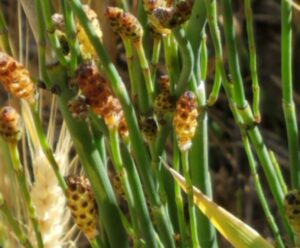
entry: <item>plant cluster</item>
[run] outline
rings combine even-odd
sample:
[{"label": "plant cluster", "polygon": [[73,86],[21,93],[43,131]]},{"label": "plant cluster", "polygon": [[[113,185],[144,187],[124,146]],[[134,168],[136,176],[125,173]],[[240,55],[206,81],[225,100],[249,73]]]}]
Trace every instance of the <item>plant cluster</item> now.
[{"label": "plant cluster", "polygon": [[[290,153],[291,188],[289,192],[274,154],[265,145],[259,127],[261,117],[259,108],[260,97],[259,78],[257,72],[256,55],[251,4],[251,0],[244,0],[251,73],[253,100],[252,106],[245,95],[244,84],[240,68],[231,0],[221,0],[218,10],[216,0],[193,0],[171,1],[166,0],[118,1],[118,7],[107,7],[102,14],[116,36],[120,37],[126,56],[128,79],[123,80],[103,44],[104,34],[96,12],[79,0],[60,0],[58,8],[48,0],[19,1],[24,5],[32,3],[34,8],[25,13],[36,38],[39,75],[31,74],[13,52],[2,12],[0,16],[1,51],[0,56],[0,82],[8,93],[19,101],[21,108],[20,112],[11,106],[4,106],[0,112],[1,151],[8,151],[6,165],[9,171],[7,175],[24,205],[23,212],[9,207],[9,200],[0,193],[1,220],[6,226],[0,240],[4,244],[9,244],[9,232],[23,247],[61,247],[70,245],[67,239],[76,242],[76,238],[69,232],[67,222],[62,220],[68,208],[76,226],[84,235],[92,247],[194,247],[219,248],[216,229],[235,247],[282,247],[298,245],[299,237],[300,168],[297,124],[293,100],[292,73],[292,26],[291,22],[292,4],[288,1],[282,0],[282,82],[283,102]],[[273,236],[272,243],[237,217],[216,204],[212,199],[212,189],[208,157],[208,118],[207,109],[213,106],[217,100],[221,87],[225,91],[229,107],[240,130],[244,149],[248,159],[257,194]],[[54,143],[45,132],[39,110],[42,93],[45,89],[55,94],[54,99],[63,118],[60,140],[54,149]],[[256,158],[263,170],[280,216],[280,222],[274,218],[257,172]],[[207,98],[207,79],[208,53],[207,34],[209,34],[216,60],[214,84]],[[71,173],[70,156],[72,149],[76,151],[82,172]],[[21,154],[21,137],[31,152],[32,160],[28,166]],[[224,49],[220,33],[221,27],[225,33]],[[222,27],[218,21],[219,10],[222,13]],[[55,122],[51,122],[48,132],[53,132]],[[158,70],[158,63],[163,64],[163,69]],[[60,221],[54,221],[56,215]]]}]

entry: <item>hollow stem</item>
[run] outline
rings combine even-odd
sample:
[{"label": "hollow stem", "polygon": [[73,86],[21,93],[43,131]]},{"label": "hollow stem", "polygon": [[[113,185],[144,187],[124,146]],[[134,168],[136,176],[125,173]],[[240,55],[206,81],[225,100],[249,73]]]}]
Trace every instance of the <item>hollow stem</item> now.
[{"label": "hollow stem", "polygon": [[269,225],[272,231],[276,241],[277,246],[276,247],[284,248],[285,247],[281,237],[280,234],[279,230],[271,211],[267,200],[263,191],[263,189],[259,176],[257,172],[257,167],[253,153],[247,136],[245,132],[242,134],[242,138],[245,151],[248,158],[250,168],[256,191],[265,215]]},{"label": "hollow stem", "polygon": [[179,45],[180,52],[182,56],[182,68],[178,82],[176,87],[175,94],[177,97],[181,95],[184,90],[189,86],[188,83],[192,76],[192,74],[194,66],[194,60],[193,51],[191,45],[187,39],[184,30],[181,28],[175,28],[173,31],[175,38]]},{"label": "hollow stem", "polygon": [[135,199],[136,209],[136,213],[141,227],[143,227],[141,230],[143,238],[144,238],[146,243],[151,247],[155,247],[159,246],[157,241],[155,232],[152,224],[147,206],[146,200],[143,192],[142,185],[139,178],[134,162],[131,157],[127,149],[124,145],[121,149],[122,160],[124,161],[124,165],[128,174],[128,179],[132,192],[133,198]]},{"label": "hollow stem", "polygon": [[177,82],[180,74],[180,68],[177,54],[178,52],[178,46],[176,41],[173,35],[171,33],[170,35],[164,36],[163,35],[163,40],[164,54],[165,62],[168,74],[170,79],[171,93],[174,94],[176,85]]},{"label": "hollow stem", "polygon": [[[186,225],[184,214],[184,206],[180,185],[176,183],[174,184],[175,198],[177,209],[177,216],[179,224],[181,247],[185,247],[189,244],[188,237],[187,232],[186,232],[188,229]],[[177,147],[177,143],[176,139],[175,138],[173,142],[174,146],[173,157],[173,164],[174,170],[179,171],[180,167],[180,153],[178,148]]]},{"label": "hollow stem", "polygon": [[188,151],[182,151],[181,154],[183,172],[186,182],[187,186],[188,202],[189,215],[190,227],[192,242],[192,248],[196,248],[200,247],[199,240],[198,241],[197,222],[196,217],[195,208],[193,200],[193,187],[189,168],[188,153]]},{"label": "hollow stem", "polygon": [[[260,132],[258,128],[253,123],[251,110],[247,104],[241,108],[235,103],[236,97],[231,97],[238,94],[239,102],[244,104],[244,96],[240,96],[240,91],[235,88],[231,89],[231,83],[228,83],[224,67],[220,34],[217,22],[217,9],[215,0],[209,1],[210,0],[205,0],[208,17],[208,21],[216,55],[217,64],[220,68],[221,72],[223,85],[228,98],[232,106],[237,105],[235,113],[235,118],[238,124],[240,119],[247,127],[247,133],[266,175],[269,186],[279,209],[279,213],[282,218],[290,238],[293,240],[293,236],[291,228],[289,225],[285,215],[283,201],[284,195],[280,184],[278,181],[277,176],[273,168],[273,164],[268,153]],[[231,49],[233,49],[231,61],[232,65],[237,62],[235,59],[237,59],[236,48],[234,44],[231,44]],[[233,27],[232,27],[227,30],[226,36],[229,36],[227,43],[230,43],[234,36]],[[225,24],[225,25],[232,25],[232,20],[230,21],[232,17],[227,13]],[[234,68],[234,72],[239,79],[239,71]],[[225,5],[225,12],[230,4],[226,0]],[[231,13],[231,6],[229,6],[230,10]]]},{"label": "hollow stem", "polygon": [[297,120],[295,106],[293,99],[293,93],[292,70],[293,67],[292,62],[292,11],[293,13],[291,2],[283,0],[281,2],[281,69],[283,101],[283,107],[284,113],[287,132],[290,167],[291,167],[290,171],[292,188],[300,190],[300,167],[299,148],[298,137],[299,139]]},{"label": "hollow stem", "polygon": [[42,9],[47,33],[52,46],[54,48],[55,52],[56,55],[61,64],[67,67],[70,65],[69,62],[64,55],[62,51],[61,45],[59,40],[56,34],[55,33],[55,27],[53,23],[51,15],[51,11],[50,4],[48,0],[35,0],[40,2],[40,5]]},{"label": "hollow stem", "polygon": [[148,109],[149,109],[152,103],[154,96],[154,85],[152,80],[151,73],[148,61],[146,57],[142,42],[141,40],[139,41],[134,43],[139,59],[141,68],[143,73],[147,91],[147,94],[149,98],[149,104]]},{"label": "hollow stem", "polygon": [[240,70],[238,54],[237,50],[236,37],[233,22],[233,15],[232,11],[231,0],[222,0],[221,2],[224,21],[224,29],[226,44],[227,45],[228,59],[230,71],[233,81],[234,88],[233,95],[234,100],[238,108],[244,108],[247,104],[244,91],[243,82]]},{"label": "hollow stem", "polygon": [[245,0],[244,3],[247,30],[248,38],[248,44],[250,55],[250,66],[252,82],[253,100],[253,111],[254,117],[257,123],[259,123],[261,118],[260,109],[260,90],[258,77],[257,70],[257,63],[256,48],[253,27],[253,15],[251,5],[251,0]]},{"label": "hollow stem", "polygon": [[74,19],[74,16],[70,7],[66,0],[61,0],[61,4],[63,12],[65,23],[66,29],[66,33],[68,38],[70,50],[70,55],[69,68],[71,73],[72,73],[76,70],[77,64],[77,58],[79,51],[79,45],[78,41],[76,37],[77,33],[76,26]]},{"label": "hollow stem", "polygon": [[213,86],[211,93],[210,93],[207,101],[207,105],[210,106],[214,105],[216,102],[218,98],[222,83],[222,77],[219,66],[217,66],[216,69],[216,71]]},{"label": "hollow stem", "polygon": [[282,173],[280,166],[276,157],[274,153],[275,152],[269,151],[270,156],[271,160],[272,161],[275,168],[275,169],[277,176],[277,177],[282,188],[284,192],[284,194],[287,194],[288,192],[288,188],[284,179]]},{"label": "hollow stem", "polygon": [[138,223],[135,206],[135,202],[132,193],[128,179],[128,176],[123,164],[122,158],[120,150],[119,140],[118,133],[117,129],[112,128],[114,129],[109,129],[109,134],[110,148],[114,167],[118,176],[119,176],[122,185],[125,192],[125,194],[132,220],[134,231],[134,236],[136,237],[140,237],[141,235],[140,236],[141,231],[138,227]]},{"label": "hollow stem", "polygon": [[2,194],[0,192],[0,210],[5,217],[11,228],[21,244],[25,247],[28,248],[33,248],[33,247],[25,233],[22,230],[19,223],[18,222],[13,216],[10,209],[7,205],[4,199]]},{"label": "hollow stem", "polygon": [[29,217],[31,222],[36,236],[37,242],[37,244],[39,248],[43,248],[44,247],[43,240],[39,225],[35,208],[31,199],[30,193],[27,182],[25,172],[21,163],[19,156],[18,148],[16,143],[10,143],[9,146],[9,150],[13,166],[14,166],[14,170],[19,184],[19,188],[22,193],[28,212]]},{"label": "hollow stem", "polygon": [[131,83],[131,97],[134,104],[137,99],[138,101],[138,105],[140,109],[141,113],[146,113],[149,111],[150,103],[150,99],[148,95],[146,90],[144,90],[144,84],[140,82],[138,73],[137,73],[134,61],[134,59],[138,59],[134,56],[134,50],[133,52],[132,44],[128,38],[122,37],[123,42],[125,49],[127,59],[129,75]]}]

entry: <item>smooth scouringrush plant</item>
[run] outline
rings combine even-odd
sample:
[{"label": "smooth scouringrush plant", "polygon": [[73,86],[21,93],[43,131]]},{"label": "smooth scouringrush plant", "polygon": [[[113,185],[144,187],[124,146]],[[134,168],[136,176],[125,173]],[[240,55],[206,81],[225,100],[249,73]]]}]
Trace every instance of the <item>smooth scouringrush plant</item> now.
[{"label": "smooth scouringrush plant", "polygon": [[[300,15],[293,0],[281,0],[280,14],[280,45],[276,46],[280,52],[283,114],[265,108],[264,103],[271,101],[259,67],[264,53],[257,42],[260,37],[256,29],[258,1],[202,0],[85,1],[81,0],[20,0],[15,6],[2,0],[0,8],[0,79],[2,96],[0,114],[0,247],[34,247],[153,248],[203,248],[234,247],[241,248],[298,247],[300,243],[300,186],[299,141],[297,116],[298,88],[293,86],[293,77],[300,78],[296,71],[297,59],[292,56],[299,51],[300,30],[293,23]],[[282,145],[275,139],[270,142],[267,130],[274,121],[276,128],[286,129],[288,161],[284,164],[276,147]],[[11,16],[10,8],[16,12],[17,16]],[[265,114],[271,120],[264,124]]]}]

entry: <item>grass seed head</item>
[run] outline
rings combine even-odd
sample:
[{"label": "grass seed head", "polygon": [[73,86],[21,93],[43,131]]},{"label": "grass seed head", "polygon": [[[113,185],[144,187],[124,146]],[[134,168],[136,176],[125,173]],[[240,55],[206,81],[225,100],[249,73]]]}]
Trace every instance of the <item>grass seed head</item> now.
[{"label": "grass seed head", "polygon": [[197,126],[197,119],[199,114],[197,108],[197,102],[196,97],[193,92],[187,91],[180,97],[177,103],[175,115],[173,120],[173,124],[175,128],[179,149],[183,151],[190,149],[192,143],[192,139],[195,134]]},{"label": "grass seed head", "polygon": [[98,233],[97,228],[97,208],[94,195],[91,187],[90,183],[86,177],[82,176],[69,176],[66,181],[69,187],[67,193],[67,199],[68,207],[70,208],[72,216],[78,227],[85,235],[89,240],[94,239]]},{"label": "grass seed head", "polygon": [[36,97],[36,87],[30,77],[29,72],[24,66],[15,60],[15,59],[3,52],[0,52],[0,81],[8,92],[15,96],[15,97],[23,99],[31,103],[35,101]]},{"label": "grass seed head", "polygon": [[23,127],[20,116],[16,110],[12,107],[8,106],[4,107],[0,110],[0,134],[4,140],[10,143],[16,143],[21,139],[23,131]]}]

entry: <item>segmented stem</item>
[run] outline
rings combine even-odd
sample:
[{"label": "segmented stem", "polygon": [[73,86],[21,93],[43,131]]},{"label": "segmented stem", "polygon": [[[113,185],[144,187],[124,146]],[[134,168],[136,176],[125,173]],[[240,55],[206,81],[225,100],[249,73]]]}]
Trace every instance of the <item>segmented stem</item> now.
[{"label": "segmented stem", "polygon": [[299,148],[298,137],[299,137],[297,121],[295,106],[293,99],[293,93],[292,70],[293,67],[292,62],[292,46],[293,48],[292,39],[292,7],[291,3],[285,0],[281,0],[281,69],[283,101],[283,107],[284,113],[287,132],[290,167],[291,180],[292,188],[300,190],[300,165]]},{"label": "segmented stem", "polygon": [[243,133],[242,136],[243,143],[245,150],[246,154],[248,158],[250,168],[256,191],[267,220],[272,231],[276,241],[277,247],[283,248],[285,247],[281,237],[280,234],[279,230],[271,211],[267,200],[263,191],[263,188],[261,184],[259,176],[257,172],[257,166],[255,160],[254,155],[251,148],[248,137],[247,137],[246,133]]},{"label": "segmented stem", "polygon": [[260,90],[258,76],[257,71],[257,67],[256,48],[254,35],[253,26],[253,15],[251,5],[251,0],[245,0],[244,5],[245,10],[246,22],[248,38],[248,43],[250,58],[250,66],[252,82],[253,100],[253,111],[254,117],[257,123],[259,123],[261,119],[260,108]]}]

